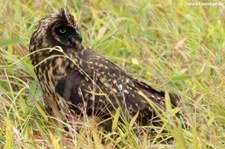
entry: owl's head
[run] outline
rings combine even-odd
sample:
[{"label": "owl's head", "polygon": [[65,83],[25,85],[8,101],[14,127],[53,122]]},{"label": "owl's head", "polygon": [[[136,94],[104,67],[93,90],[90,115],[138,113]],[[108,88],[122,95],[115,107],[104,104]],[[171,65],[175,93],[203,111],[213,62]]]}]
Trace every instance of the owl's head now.
[{"label": "owl's head", "polygon": [[68,47],[79,47],[79,46],[82,42],[82,37],[79,31],[76,23],[73,17],[69,12],[67,8],[64,8],[58,11],[58,12],[46,15],[43,19],[40,20],[33,34],[32,35],[30,43],[30,50],[31,52],[42,48],[50,48],[55,46]]}]

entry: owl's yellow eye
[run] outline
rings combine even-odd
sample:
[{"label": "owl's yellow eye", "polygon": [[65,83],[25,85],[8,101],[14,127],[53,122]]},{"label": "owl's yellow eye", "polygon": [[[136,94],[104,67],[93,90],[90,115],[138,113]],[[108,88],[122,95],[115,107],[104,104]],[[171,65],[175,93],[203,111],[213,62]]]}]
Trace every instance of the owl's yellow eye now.
[{"label": "owl's yellow eye", "polygon": [[66,34],[66,28],[61,28],[60,27],[59,32],[64,34],[65,32]]}]

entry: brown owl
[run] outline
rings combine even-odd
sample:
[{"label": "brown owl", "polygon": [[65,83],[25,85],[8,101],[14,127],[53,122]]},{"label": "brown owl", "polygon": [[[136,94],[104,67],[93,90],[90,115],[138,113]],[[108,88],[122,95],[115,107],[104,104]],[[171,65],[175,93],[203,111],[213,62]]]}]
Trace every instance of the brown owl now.
[{"label": "brown owl", "polygon": [[[145,125],[156,116],[151,103],[158,107],[165,108],[165,93],[162,91],[157,91],[147,84],[133,77],[109,60],[91,50],[82,44],[82,36],[73,17],[66,8],[55,13],[49,14],[40,20],[31,38],[30,43],[31,61],[34,66],[34,70],[36,74],[43,92],[43,96],[47,104],[52,110],[54,115],[59,118],[65,118],[64,116],[72,112],[78,114],[82,114],[84,110],[89,115],[109,116],[114,113],[120,107],[123,114],[128,120],[138,113],[137,120],[140,124]],[[177,107],[178,100],[178,96],[174,94],[169,94],[172,105]]]}]

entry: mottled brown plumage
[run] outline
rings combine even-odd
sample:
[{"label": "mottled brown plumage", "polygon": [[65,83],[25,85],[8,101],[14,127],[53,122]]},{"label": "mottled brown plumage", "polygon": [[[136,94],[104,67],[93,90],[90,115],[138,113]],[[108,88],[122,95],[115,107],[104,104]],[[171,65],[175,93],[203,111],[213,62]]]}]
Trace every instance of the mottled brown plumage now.
[{"label": "mottled brown plumage", "polygon": [[[89,114],[105,113],[104,114],[114,113],[119,106],[128,118],[132,117],[139,111],[138,121],[142,124],[147,124],[153,117],[155,115],[153,110],[146,99],[146,97],[156,104],[158,106],[165,107],[164,92],[155,90],[150,86],[145,83],[134,78],[119,67],[109,60],[94,52],[82,44],[82,38],[80,33],[72,16],[68,11],[68,9],[63,9],[58,12],[50,14],[40,20],[36,29],[32,35],[30,42],[31,61],[43,92],[44,98],[48,106],[52,108],[54,115],[62,119],[66,113],[70,113],[71,109],[78,114],[84,110]],[[178,96],[170,94],[171,103],[175,106],[177,106]]]}]

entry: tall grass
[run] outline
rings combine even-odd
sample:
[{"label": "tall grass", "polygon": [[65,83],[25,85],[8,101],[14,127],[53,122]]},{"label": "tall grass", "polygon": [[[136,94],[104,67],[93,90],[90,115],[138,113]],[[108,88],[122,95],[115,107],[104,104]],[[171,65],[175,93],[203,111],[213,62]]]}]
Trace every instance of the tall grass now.
[{"label": "tall grass", "polygon": [[[185,0],[174,1],[168,0],[157,1],[149,0],[82,0],[72,1],[16,0],[0,0],[0,8],[0,105],[0,148],[60,148],[64,146],[68,148],[190,148],[225,148],[225,46],[225,8],[221,6],[189,6]],[[164,114],[165,122],[162,127],[150,126],[146,129],[154,129],[157,134],[152,134],[147,131],[143,132],[135,131],[135,126],[131,124],[125,124],[118,122],[116,113],[114,116],[112,132],[103,131],[94,118],[85,118],[72,124],[65,123],[70,131],[58,128],[55,118],[50,116],[47,108],[43,102],[40,89],[28,57],[28,46],[30,37],[39,19],[49,12],[55,11],[67,5],[77,20],[84,40],[84,44],[113,61],[136,77],[159,89],[179,93],[182,97],[180,109],[183,114],[182,119],[174,119],[170,110]],[[159,138],[174,138],[173,144],[163,144]],[[182,127],[183,122],[189,127]],[[225,5],[225,1],[218,2]]]}]

